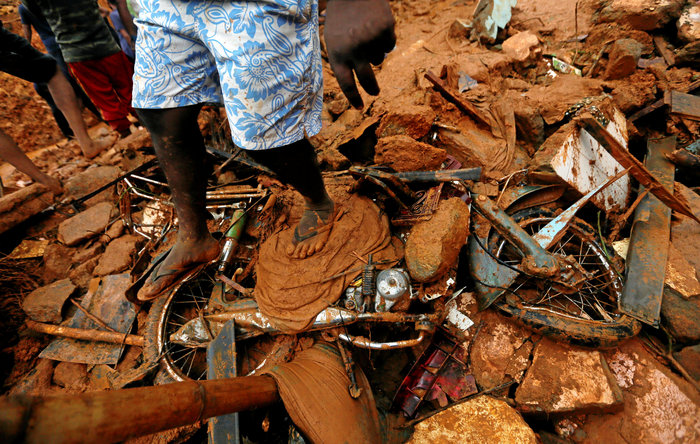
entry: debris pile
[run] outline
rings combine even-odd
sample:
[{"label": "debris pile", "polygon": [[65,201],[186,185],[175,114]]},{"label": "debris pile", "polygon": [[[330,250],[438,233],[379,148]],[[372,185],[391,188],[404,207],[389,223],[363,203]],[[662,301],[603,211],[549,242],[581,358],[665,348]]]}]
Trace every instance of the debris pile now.
[{"label": "debris pile", "polygon": [[[121,140],[89,164],[75,153],[71,142],[44,135],[28,145],[48,116],[13,135],[41,167],[64,180],[65,195],[56,196],[6,166],[0,166],[5,194],[0,200],[2,249],[0,286],[8,297],[2,308],[16,331],[3,345],[3,388],[7,395],[77,394],[194,380],[274,375],[283,402],[209,420],[209,433],[229,433],[251,442],[324,442],[336,432],[352,437],[361,423],[362,440],[466,442],[697,442],[700,438],[700,187],[699,5],[677,0],[524,0],[445,2],[391,2],[397,25],[398,45],[377,70],[380,96],[362,96],[366,107],[354,110],[343,96],[324,58],[324,129],[312,138],[331,198],[342,208],[324,251],[301,261],[286,256],[283,247],[303,210],[303,199],[231,143],[224,112],[207,106],[198,117],[213,168],[207,190],[208,228],[220,237],[225,253],[149,304],[136,300],[137,288],[174,241],[178,223],[167,183],[155,160],[150,135],[142,129]],[[206,440],[201,416],[195,424],[144,438],[153,441]],[[21,108],[30,85],[7,87],[3,123]],[[325,396],[339,409],[351,405],[335,418],[326,412]],[[101,123],[91,131],[109,137]]]}]

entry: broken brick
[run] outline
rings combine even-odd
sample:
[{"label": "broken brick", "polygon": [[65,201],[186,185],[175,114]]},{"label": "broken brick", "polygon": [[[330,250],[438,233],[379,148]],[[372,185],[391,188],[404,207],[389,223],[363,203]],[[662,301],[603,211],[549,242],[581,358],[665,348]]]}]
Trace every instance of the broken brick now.
[{"label": "broken brick", "polygon": [[374,160],[376,164],[390,167],[396,171],[438,170],[446,158],[446,151],[415,140],[408,136],[402,135],[397,135],[380,139],[375,148],[375,156]]},{"label": "broken brick", "polygon": [[93,273],[98,276],[102,276],[111,274],[115,274],[128,269],[131,265],[136,252],[136,246],[140,239],[132,235],[125,235],[114,240],[108,244],[103,255],[101,257],[97,266],[94,268]]},{"label": "broken brick", "polygon": [[633,39],[620,39],[615,41],[609,54],[609,59],[604,78],[611,80],[620,79],[629,76],[636,70],[638,61],[641,56],[643,48],[642,44]]}]

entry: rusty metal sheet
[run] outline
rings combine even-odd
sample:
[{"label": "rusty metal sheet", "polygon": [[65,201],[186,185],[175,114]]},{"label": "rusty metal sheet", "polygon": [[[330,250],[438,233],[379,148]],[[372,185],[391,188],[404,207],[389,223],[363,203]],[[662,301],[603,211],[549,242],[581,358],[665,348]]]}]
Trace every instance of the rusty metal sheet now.
[{"label": "rusty metal sheet", "polygon": [[[665,186],[640,162],[630,153],[590,114],[584,114],[581,118],[581,122],[589,133],[602,145],[606,147],[614,158],[625,168],[630,168],[630,174],[636,179],[662,202],[678,212],[687,216],[700,223],[700,219],[693,213],[688,204],[680,200]],[[673,180],[668,187],[673,190]]]},{"label": "rusty metal sheet", "polygon": [[698,96],[683,93],[679,91],[670,91],[670,108],[671,113],[680,115],[683,117],[694,120],[700,120],[700,97]]},{"label": "rusty metal sheet", "polygon": [[[127,301],[124,294],[131,282],[130,276],[127,272],[121,274],[105,276],[96,292],[88,292],[80,303],[85,309],[99,318],[116,331],[125,333],[129,332],[136,317],[136,313],[132,304]],[[65,338],[58,338],[53,341],[41,352],[40,357],[54,360],[90,364],[106,364],[113,365],[118,362],[124,347],[122,345]],[[82,311],[78,310],[71,319],[64,324],[69,327],[92,329],[100,329],[102,328],[86,316]]]},{"label": "rusty metal sheet", "polygon": [[[237,376],[236,363],[235,320],[230,320],[223,327],[221,331],[213,341],[211,341],[207,349],[207,379],[215,379],[232,378]],[[239,418],[237,413],[233,413],[215,417],[208,421],[208,442],[211,444],[218,444],[231,443],[238,444],[240,441],[239,428]]]},{"label": "rusty metal sheet", "polygon": [[[649,192],[642,200],[636,210],[630,240],[630,244],[627,257],[625,286],[619,304],[620,311],[653,326],[658,328],[663,291],[670,236],[671,209]],[[677,139],[673,136],[655,141],[649,140],[646,165],[659,179],[661,186],[673,188],[675,166],[665,157],[675,149]]]}]

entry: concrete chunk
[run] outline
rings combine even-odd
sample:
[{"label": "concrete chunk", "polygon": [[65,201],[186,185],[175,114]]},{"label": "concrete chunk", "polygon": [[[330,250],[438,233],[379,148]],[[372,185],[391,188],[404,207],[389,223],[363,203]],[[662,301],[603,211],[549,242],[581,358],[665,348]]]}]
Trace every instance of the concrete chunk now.
[{"label": "concrete chunk", "polygon": [[128,269],[131,266],[133,258],[136,252],[136,245],[140,239],[132,235],[125,235],[110,242],[94,270],[94,275],[101,276],[112,274],[116,274]]}]

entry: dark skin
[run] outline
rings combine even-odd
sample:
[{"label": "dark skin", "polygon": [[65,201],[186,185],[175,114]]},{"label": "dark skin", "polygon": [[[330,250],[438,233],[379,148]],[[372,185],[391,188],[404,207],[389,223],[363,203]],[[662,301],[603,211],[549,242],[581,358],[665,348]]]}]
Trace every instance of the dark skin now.
[{"label": "dark skin", "polygon": [[[137,109],[140,118],[151,133],[157,156],[170,186],[179,222],[177,241],[168,256],[139,292],[139,298],[145,300],[156,297],[172,282],[182,276],[182,270],[216,259],[219,253],[219,244],[211,236],[206,225],[205,190],[208,173],[204,164],[205,147],[196,120],[201,106],[196,105],[182,108],[155,110]],[[325,38],[331,65],[342,90],[352,105],[361,109],[363,102],[355,82],[354,74],[366,92],[372,95],[378,94],[379,88],[371,66],[381,63],[385,55],[395,46],[394,21],[388,2],[384,0],[329,0],[326,13]],[[325,225],[331,223],[335,209],[323,183],[313,147],[304,139],[289,145],[264,151],[247,151],[250,156],[276,173],[281,181],[294,187],[305,199],[305,210],[295,231],[297,235],[287,249],[287,254],[300,260],[319,251],[324,247],[330,232]]]}]

